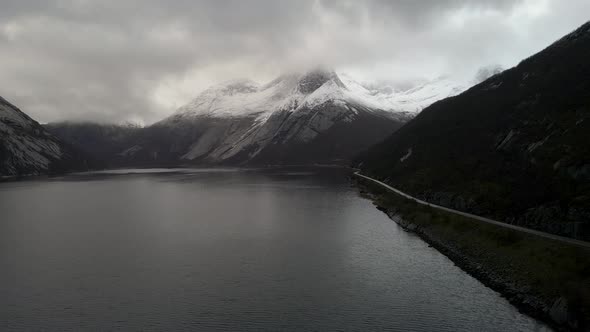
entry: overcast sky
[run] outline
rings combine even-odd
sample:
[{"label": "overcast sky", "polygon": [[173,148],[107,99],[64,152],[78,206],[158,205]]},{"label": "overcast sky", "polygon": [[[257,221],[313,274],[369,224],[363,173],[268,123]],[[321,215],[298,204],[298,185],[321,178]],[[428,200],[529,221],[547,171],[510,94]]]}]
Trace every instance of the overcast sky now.
[{"label": "overcast sky", "polygon": [[40,122],[67,120],[92,120],[106,122],[136,121],[150,123],[166,116],[210,85],[230,79],[247,77],[262,82],[282,73],[315,65],[326,65],[362,80],[380,80],[405,81],[450,74],[464,78],[473,76],[480,66],[498,64],[508,69],[590,19],[590,0],[376,0],[372,1],[268,0],[264,1],[120,0],[1,0],[0,5],[0,94]]}]

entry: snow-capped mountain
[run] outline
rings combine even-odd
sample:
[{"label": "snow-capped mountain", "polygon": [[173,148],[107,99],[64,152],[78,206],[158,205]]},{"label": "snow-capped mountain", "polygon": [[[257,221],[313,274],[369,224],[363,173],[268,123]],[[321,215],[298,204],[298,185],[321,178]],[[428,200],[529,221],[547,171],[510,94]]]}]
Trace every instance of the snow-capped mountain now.
[{"label": "snow-capped mountain", "polygon": [[399,90],[390,85],[377,83],[365,84],[359,82],[347,75],[341,75],[343,83],[358,97],[362,99],[367,105],[397,113],[404,114],[411,117],[415,116],[421,111],[435,102],[442,99],[457,95],[466,90],[468,86],[449,77],[443,76],[431,81],[424,81],[409,89],[403,90]]},{"label": "snow-capped mountain", "polygon": [[209,88],[188,104],[178,109],[176,113],[148,128],[150,135],[143,141],[125,151],[132,158],[138,157],[142,160],[167,160],[176,158],[186,162],[193,161],[209,163],[332,163],[345,162],[355,154],[386,137],[411,118],[411,114],[404,111],[396,111],[389,105],[381,101],[359,85],[346,84],[335,72],[327,70],[316,70],[301,74],[283,75],[263,86],[249,80],[232,81]]},{"label": "snow-capped mountain", "polygon": [[[447,77],[443,77],[430,81],[426,81],[406,90],[398,90],[388,85],[370,84],[364,84],[345,74],[339,75],[332,71],[315,71],[302,76],[296,74],[284,75],[263,86],[253,81],[246,79],[230,81],[213,87],[206,90],[189,103],[176,111],[176,115],[182,117],[190,117],[200,115],[208,115],[220,117],[231,117],[258,114],[263,118],[278,110],[293,109],[307,106],[312,108],[329,100],[356,103],[375,109],[387,111],[396,116],[404,118],[414,116],[424,108],[437,101],[460,93],[467,89],[464,85]],[[326,78],[325,86],[320,84]]]},{"label": "snow-capped mountain", "polygon": [[[134,131],[132,135],[124,135],[115,142],[109,137],[99,138],[100,134],[112,132],[108,130],[95,130],[90,138],[84,132],[88,126],[77,126],[74,131],[71,124],[53,124],[47,127],[54,134],[93,155],[96,150],[107,151],[110,155],[106,160],[109,165],[174,165],[187,163],[228,164],[273,164],[346,163],[356,154],[383,139],[413,117],[423,108],[438,100],[461,92],[464,88],[455,82],[444,78],[424,83],[404,91],[395,90],[388,86],[362,84],[345,75],[339,75],[330,70],[317,69],[304,73],[283,74],[267,84],[260,84],[246,79],[229,81],[209,88],[167,118],[148,127]],[[97,142],[110,142],[103,148],[97,146]]]},{"label": "snow-capped mountain", "polygon": [[72,169],[83,169],[85,165],[85,160],[44,129],[41,125],[4,99],[0,96],[0,176],[28,175],[62,171]]}]

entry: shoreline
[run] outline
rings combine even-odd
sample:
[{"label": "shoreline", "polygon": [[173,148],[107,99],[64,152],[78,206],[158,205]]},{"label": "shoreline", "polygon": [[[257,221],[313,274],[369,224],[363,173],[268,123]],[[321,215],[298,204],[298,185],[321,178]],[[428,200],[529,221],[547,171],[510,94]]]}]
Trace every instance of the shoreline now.
[{"label": "shoreline", "polygon": [[542,322],[555,329],[560,329],[554,322],[547,318],[545,312],[530,304],[539,300],[534,297],[528,298],[519,292],[512,289],[505,283],[493,276],[493,274],[486,271],[484,267],[470,260],[466,255],[462,255],[459,251],[436,238],[431,234],[421,231],[421,229],[413,227],[411,223],[406,222],[400,215],[394,214],[380,207],[376,207],[381,211],[385,213],[388,217],[406,231],[417,235],[430,246],[434,248],[452,261],[457,266],[466,273],[479,281],[487,287],[497,292],[511,304],[516,307],[518,311],[523,313]]},{"label": "shoreline", "polygon": [[[513,271],[504,269],[503,266],[512,264],[498,264],[499,256],[508,260],[521,258],[522,252],[517,252],[514,257],[503,257],[504,252],[487,252],[483,250],[471,250],[477,247],[479,238],[474,238],[468,241],[474,242],[466,245],[460,242],[463,230],[457,231],[458,225],[446,226],[445,232],[437,232],[443,228],[430,227],[429,223],[437,223],[430,220],[416,222],[411,216],[404,217],[404,210],[396,207],[395,200],[408,200],[399,196],[394,199],[394,203],[386,201],[395,193],[389,193],[364,179],[354,176],[351,180],[359,190],[361,195],[371,200],[376,207],[406,231],[417,235],[424,241],[450,259],[454,264],[489,288],[497,292],[505,298],[521,312],[546,324],[551,328],[560,331],[588,331],[588,317],[579,312],[581,308],[571,308],[572,299],[566,299],[565,295],[556,293],[552,296],[546,296],[552,292],[544,292],[534,288],[534,282],[520,276],[512,276]],[[443,213],[424,207],[417,207],[413,208],[428,210],[428,213]],[[590,259],[590,252],[580,248],[585,258]],[[566,283],[570,280],[562,278],[562,282]],[[524,271],[531,274],[537,271]],[[521,235],[525,238],[532,235]],[[494,249],[492,244],[487,247]],[[455,241],[454,235],[459,240]],[[546,242],[551,240],[540,240]]]},{"label": "shoreline", "polygon": [[90,173],[107,172],[140,169],[140,170],[161,169],[177,170],[190,169],[229,169],[252,170],[278,169],[283,168],[301,168],[346,169],[355,170],[345,165],[333,164],[287,164],[283,165],[279,164],[257,165],[241,165],[234,166],[226,165],[188,164],[178,164],[158,167],[154,166],[141,166],[109,167],[84,170],[73,170],[62,172],[35,173],[12,175],[0,175],[0,182],[14,182],[23,180],[42,179],[47,179],[64,176]]}]

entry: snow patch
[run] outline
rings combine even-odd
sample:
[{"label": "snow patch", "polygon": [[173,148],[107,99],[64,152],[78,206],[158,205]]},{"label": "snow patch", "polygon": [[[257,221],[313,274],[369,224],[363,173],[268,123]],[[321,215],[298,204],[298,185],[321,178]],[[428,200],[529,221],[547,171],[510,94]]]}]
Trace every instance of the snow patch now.
[{"label": "snow patch", "polygon": [[504,148],[509,142],[515,134],[515,132],[514,130],[510,130],[510,131],[501,142],[497,147],[496,149],[498,150]]},{"label": "snow patch", "polygon": [[345,94],[343,89],[332,80],[330,80],[317,89],[304,99],[302,106],[312,109],[331,101],[334,101],[334,104],[343,106],[347,103],[344,102]]},{"label": "snow patch", "polygon": [[544,144],[552,135],[550,134],[543,139],[539,141],[535,142],[531,144],[527,147],[527,152],[530,153],[531,153],[536,149]]},{"label": "snow patch", "polygon": [[119,153],[120,156],[128,157],[134,155],[142,149],[142,147],[138,145],[136,145]]},{"label": "snow patch", "polygon": [[495,82],[497,83],[492,83],[488,85],[488,87],[484,90],[494,90],[500,87],[503,83],[504,82]]},{"label": "snow patch", "polygon": [[402,163],[408,159],[412,154],[413,152],[412,148],[409,148],[406,153],[405,155],[400,158],[400,162],[402,162]]}]

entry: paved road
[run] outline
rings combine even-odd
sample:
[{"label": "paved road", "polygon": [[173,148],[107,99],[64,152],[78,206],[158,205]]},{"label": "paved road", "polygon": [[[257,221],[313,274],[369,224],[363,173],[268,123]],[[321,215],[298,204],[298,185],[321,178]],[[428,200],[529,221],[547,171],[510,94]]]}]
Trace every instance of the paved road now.
[{"label": "paved road", "polygon": [[539,231],[509,224],[483,217],[433,204],[427,202],[416,198],[405,193],[380,181],[361,174],[357,171],[355,175],[376,183],[389,190],[408,199],[412,200],[420,204],[441,210],[470,218],[475,220],[492,224],[502,227],[511,229],[535,235],[554,240],[570,244],[587,248],[590,248],[590,242],[582,241]]}]

